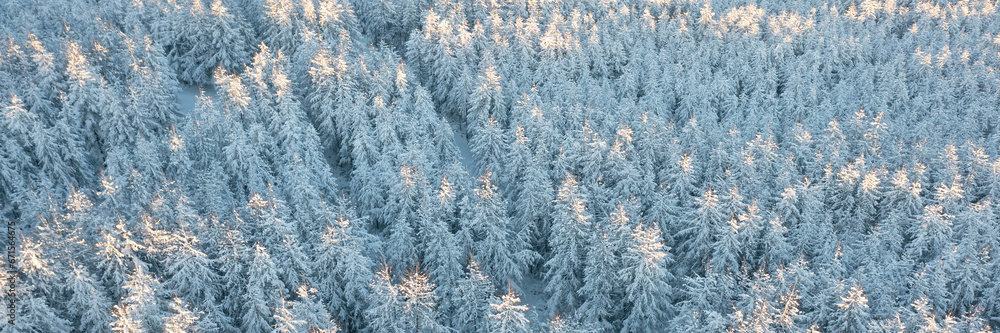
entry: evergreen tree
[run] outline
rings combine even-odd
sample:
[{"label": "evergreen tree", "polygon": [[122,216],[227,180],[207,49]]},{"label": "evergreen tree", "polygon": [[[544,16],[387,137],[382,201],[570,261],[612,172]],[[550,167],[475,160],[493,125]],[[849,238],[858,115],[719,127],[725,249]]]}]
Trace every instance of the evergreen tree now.
[{"label": "evergreen tree", "polygon": [[545,290],[550,296],[548,303],[549,312],[562,312],[567,313],[571,310],[577,308],[580,301],[577,293],[583,285],[584,251],[587,247],[587,236],[592,230],[586,200],[580,192],[575,176],[568,173],[558,193],[554,210],[555,212],[549,244],[552,252],[550,259],[545,264],[547,270],[545,274],[546,285]]},{"label": "evergreen tree", "polygon": [[464,277],[458,281],[453,302],[456,310],[453,316],[453,329],[460,331],[481,333],[491,331],[487,316],[490,314],[490,304],[497,299],[493,294],[495,289],[488,276],[483,275],[476,260],[470,260]]},{"label": "evergreen tree", "polygon": [[659,228],[654,225],[645,228],[641,223],[631,232],[631,241],[623,257],[623,268],[620,272],[621,279],[625,282],[625,295],[624,299],[627,309],[627,314],[623,322],[622,332],[641,332],[655,330],[662,327],[673,311],[671,300],[673,293],[668,281],[672,277],[666,268],[670,261],[667,257],[667,250],[662,243]]},{"label": "evergreen tree", "polygon": [[188,332],[196,330],[196,324],[199,319],[198,315],[187,309],[186,304],[178,298],[174,298],[173,302],[170,303],[170,309],[172,313],[170,316],[163,319],[164,323],[164,332],[173,333]]},{"label": "evergreen tree", "polygon": [[868,311],[868,301],[861,286],[855,285],[850,287],[843,296],[840,296],[840,301],[836,304],[840,310],[831,322],[830,329],[836,331],[843,331],[860,332],[867,331],[871,325],[870,318]]},{"label": "evergreen tree", "polygon": [[692,216],[688,218],[684,228],[680,233],[684,238],[680,245],[681,253],[685,254],[683,259],[693,270],[697,271],[706,263],[709,256],[713,251],[716,240],[716,235],[729,235],[718,231],[724,230],[725,217],[717,195],[710,189],[703,193],[702,197],[697,199],[698,207]]},{"label": "evergreen tree", "polygon": [[259,243],[254,245],[252,261],[247,272],[248,281],[243,300],[241,322],[243,332],[270,332],[274,322],[272,309],[278,308],[283,302],[283,285],[278,278],[275,266],[266,249]]},{"label": "evergreen tree", "polygon": [[302,332],[302,331],[311,332],[333,333],[340,329],[333,320],[332,321],[324,305],[315,299],[316,289],[303,284],[301,284],[296,292],[297,301],[291,302],[291,315],[300,319],[300,324],[295,327],[295,331]]},{"label": "evergreen tree", "polygon": [[392,275],[389,266],[383,263],[382,267],[375,273],[375,277],[371,282],[371,288],[368,301],[371,305],[365,312],[365,317],[368,323],[367,329],[378,332],[406,332],[406,326],[402,318],[404,311],[404,303],[398,286],[394,284]]},{"label": "evergreen tree", "polygon": [[403,300],[402,308],[403,312],[400,319],[405,331],[420,332],[444,332],[448,331],[445,326],[441,325],[438,319],[439,315],[436,308],[438,304],[438,297],[435,292],[435,285],[430,282],[427,274],[416,269],[412,269],[404,278],[398,288]]},{"label": "evergreen tree", "polygon": [[578,293],[586,298],[577,310],[577,317],[594,324],[597,330],[609,330],[613,328],[613,322],[617,317],[620,308],[614,300],[619,296],[616,292],[621,284],[618,275],[620,267],[620,259],[615,247],[608,234],[604,232],[592,239],[587,254],[587,260],[584,272],[585,279],[584,284]]},{"label": "evergreen tree", "polygon": [[491,332],[513,333],[514,332],[529,332],[528,326],[529,322],[524,313],[528,311],[528,307],[524,305],[520,305],[520,299],[517,294],[513,289],[508,289],[508,292],[499,299],[490,303],[491,311],[489,315]]},{"label": "evergreen tree", "polygon": [[106,333],[111,332],[109,311],[111,307],[111,303],[99,288],[99,286],[85,269],[76,265],[73,270],[73,274],[67,278],[67,283],[66,290],[72,294],[69,300],[67,307],[74,319],[74,327],[81,332],[94,333]]},{"label": "evergreen tree", "polygon": [[230,10],[224,0],[213,0],[207,12],[192,12],[193,20],[190,24],[195,28],[192,36],[186,36],[193,41],[186,53],[181,57],[184,70],[180,72],[181,79],[192,83],[208,83],[214,70],[220,68],[226,71],[239,70],[244,65],[250,62],[251,50],[253,43],[251,38],[253,32],[239,11]]},{"label": "evergreen tree", "polygon": [[364,255],[364,243],[367,239],[357,235],[364,232],[363,224],[359,224],[351,210],[338,216],[334,225],[328,227],[317,248],[316,260],[313,278],[319,291],[318,297],[325,303],[332,317],[342,323],[345,330],[355,330],[362,327],[362,316],[368,305],[368,284],[373,279],[372,270],[373,265],[370,259]]}]

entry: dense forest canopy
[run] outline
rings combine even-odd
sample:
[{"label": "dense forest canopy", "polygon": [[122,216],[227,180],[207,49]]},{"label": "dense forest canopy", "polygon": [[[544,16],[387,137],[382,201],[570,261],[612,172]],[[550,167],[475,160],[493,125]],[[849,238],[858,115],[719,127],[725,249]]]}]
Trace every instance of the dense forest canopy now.
[{"label": "dense forest canopy", "polygon": [[1000,15],[993,1],[538,0],[0,0],[0,216],[11,225],[15,270],[3,269],[0,285],[12,307],[0,332],[831,332],[989,332],[1000,321],[1000,79]]}]

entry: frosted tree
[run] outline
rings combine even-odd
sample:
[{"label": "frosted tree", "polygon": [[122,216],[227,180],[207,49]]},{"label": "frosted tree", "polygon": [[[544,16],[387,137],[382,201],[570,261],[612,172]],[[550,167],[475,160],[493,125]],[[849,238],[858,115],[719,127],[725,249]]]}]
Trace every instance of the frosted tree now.
[{"label": "frosted tree", "polygon": [[567,313],[579,305],[580,300],[577,293],[583,285],[584,253],[587,246],[587,236],[592,232],[591,217],[587,210],[587,201],[580,192],[575,175],[567,174],[558,193],[555,204],[553,222],[549,244],[551,251],[551,256],[545,264],[546,270],[545,277],[546,283],[545,290],[550,296],[548,302],[548,311]]},{"label": "frosted tree", "polygon": [[71,41],[66,44],[66,57],[67,61],[66,74],[69,82],[62,105],[68,126],[74,135],[78,135],[81,143],[98,144],[97,136],[100,118],[99,114],[100,110],[96,101],[95,91],[100,77],[94,73],[93,67],[81,48],[76,42]]},{"label": "frosted tree", "polygon": [[[143,327],[152,330],[158,330],[163,327],[162,319],[164,315],[161,305],[156,298],[156,293],[160,286],[160,282],[157,277],[153,276],[141,266],[137,266],[133,273],[129,275],[127,280],[122,287],[126,292],[126,294],[116,307],[120,306],[128,309],[128,316],[115,319],[140,323]],[[114,331],[116,326],[111,324]]]},{"label": "frosted tree", "polygon": [[362,325],[362,317],[365,310],[368,306],[368,285],[373,278],[372,271],[373,264],[369,258],[364,255],[364,242],[368,239],[357,237],[358,233],[364,233],[362,224],[358,224],[358,220],[352,215],[339,215],[334,225],[328,227],[326,232],[321,238],[321,242],[317,247],[315,267],[313,278],[319,291],[318,296],[327,306],[330,312],[331,316],[343,323],[343,328],[347,330],[359,329]]},{"label": "frosted tree", "polygon": [[529,265],[537,259],[537,255],[526,242],[515,237],[512,227],[511,220],[506,211],[507,204],[499,193],[491,173],[488,172],[479,177],[480,186],[475,189],[475,206],[471,207],[472,215],[464,227],[466,232],[471,232],[475,244],[472,244],[473,256],[477,262],[481,263],[484,274],[491,277],[495,284],[505,280],[516,281],[521,280]]},{"label": "frosted tree", "polygon": [[28,90],[24,97],[31,111],[36,114],[42,115],[47,118],[53,119],[57,117],[55,108],[59,89],[63,87],[64,83],[64,79],[56,68],[55,59],[56,54],[49,51],[46,47],[45,43],[41,40],[33,33],[29,33],[26,45],[29,50],[29,55],[34,68],[31,74],[34,84],[32,88]]},{"label": "frosted tree", "polygon": [[908,232],[912,240],[907,245],[905,250],[907,255],[914,260],[926,260],[941,255],[946,248],[951,245],[952,229],[952,220],[955,216],[946,213],[941,205],[930,205],[923,208],[923,214],[921,218],[910,226]]},{"label": "frosted tree", "polygon": [[406,326],[402,319],[404,308],[403,300],[398,287],[394,282],[389,266],[383,263],[380,269],[376,272],[370,286],[370,293],[368,296],[368,301],[371,305],[365,312],[365,317],[368,324],[367,329],[378,332],[406,332]]},{"label": "frosted tree", "polygon": [[302,283],[296,291],[296,301],[290,302],[290,312],[293,317],[299,319],[299,325],[295,326],[295,331],[300,332],[304,331],[311,332],[333,333],[339,330],[339,326],[332,320],[323,304],[316,299],[315,295],[318,290]]},{"label": "frosted tree", "polygon": [[440,299],[439,307],[442,313],[451,312],[452,294],[457,280],[461,278],[462,272],[461,262],[463,255],[454,235],[450,230],[445,210],[450,200],[447,179],[442,178],[442,187],[437,197],[424,196],[421,200],[418,216],[418,237],[419,249],[422,249],[421,264],[427,271],[432,282],[437,285],[436,293]]},{"label": "frosted tree", "polygon": [[107,285],[111,286],[109,291],[113,297],[121,297],[125,292],[119,288],[124,285],[132,269],[144,266],[142,262],[136,257],[136,252],[143,246],[132,239],[131,233],[126,230],[123,220],[119,219],[114,225],[114,230],[102,230],[99,235],[99,239],[96,245],[98,258],[97,265],[101,275],[101,280]]},{"label": "frosted tree", "polygon": [[[219,302],[221,308],[225,314],[233,319],[241,319],[244,303],[242,299],[248,285],[247,280],[247,264],[252,261],[252,254],[239,230],[229,229],[222,232],[219,243],[219,255],[220,287],[228,292],[221,295]],[[227,331],[235,331],[234,327]]]},{"label": "frosted tree", "polygon": [[196,325],[199,319],[199,316],[188,309],[186,304],[179,298],[175,297],[170,304],[171,316],[163,318],[164,324],[164,332],[172,333],[176,333],[196,331]]},{"label": "frosted tree", "polygon": [[482,171],[492,168],[500,170],[504,170],[504,156],[507,146],[500,123],[494,118],[490,118],[482,121],[482,124],[476,127],[476,132],[470,140],[470,148],[477,161],[477,168]]},{"label": "frosted tree", "polygon": [[259,152],[252,148],[247,138],[247,132],[238,126],[227,132],[227,137],[229,144],[224,147],[224,151],[226,163],[226,170],[236,185],[237,193],[242,197],[248,197],[249,193],[266,191],[267,184],[272,180],[271,169]]},{"label": "frosted tree", "polygon": [[25,332],[35,333],[50,332],[72,332],[73,328],[69,321],[57,315],[56,309],[52,308],[48,303],[45,297],[38,295],[32,295],[32,287],[27,289],[19,288],[14,292],[17,298],[18,305],[13,316],[5,312],[5,319],[7,319],[7,323],[0,332],[6,333]]},{"label": "frosted tree", "polygon": [[454,296],[454,303],[456,311],[453,315],[453,329],[460,331],[481,333],[490,332],[491,328],[486,318],[490,313],[490,304],[497,298],[493,295],[495,288],[488,276],[483,275],[476,260],[470,260],[467,269],[466,275],[458,281]]},{"label": "frosted tree", "polygon": [[299,331],[299,327],[305,326],[305,321],[299,319],[289,308],[288,304],[282,301],[279,307],[274,310],[274,319],[275,323],[272,333],[290,333]]},{"label": "frosted tree", "polygon": [[342,38],[341,43],[350,42],[350,36],[358,34],[359,25],[357,23],[357,18],[350,2],[346,1],[320,1],[316,9],[318,28],[320,34],[324,36],[326,40],[332,41],[335,36]]},{"label": "frosted tree", "polygon": [[525,332],[530,332],[528,325],[529,321],[524,314],[528,311],[528,307],[520,304],[520,298],[513,289],[508,288],[507,293],[490,303],[490,312],[488,316],[490,323],[490,332],[497,332],[506,333]]},{"label": "frosted tree", "polygon": [[947,288],[952,291],[952,303],[949,308],[960,313],[971,312],[978,299],[977,295],[981,293],[987,277],[987,259],[982,249],[987,247],[981,247],[974,245],[978,237],[971,235],[965,235],[956,247],[945,255],[946,274],[951,278]]},{"label": "frosted tree", "polygon": [[591,240],[588,248],[586,266],[584,270],[584,284],[578,293],[584,297],[584,301],[577,310],[577,317],[582,319],[586,323],[593,323],[598,330],[609,330],[613,328],[612,322],[618,317],[621,307],[614,300],[620,296],[617,292],[620,288],[621,283],[618,274],[621,264],[617,249],[606,232],[601,232]]},{"label": "frosted tree", "polygon": [[277,276],[284,284],[284,293],[288,294],[297,287],[304,277],[309,275],[311,271],[311,266],[302,244],[299,240],[299,228],[292,224],[288,215],[288,209],[280,199],[276,198],[274,193],[270,190],[263,194],[254,193],[247,205],[249,211],[248,221],[252,231],[252,240],[267,249],[269,255],[284,258],[280,261],[272,262],[275,266]]},{"label": "frosted tree", "polygon": [[673,311],[671,300],[673,293],[672,289],[668,282],[671,276],[666,266],[672,261],[667,258],[667,250],[662,243],[659,228],[654,225],[647,227],[641,223],[631,232],[631,241],[623,256],[623,267],[620,273],[621,278],[625,283],[625,294],[624,301],[627,313],[623,322],[622,332],[643,332],[662,328]]},{"label": "frosted tree", "polygon": [[199,240],[182,228],[180,233],[174,237],[179,238],[172,254],[168,260],[166,269],[169,275],[164,284],[166,289],[170,290],[178,297],[182,297],[186,304],[192,305],[197,309],[214,310],[220,293],[216,288],[220,278],[212,268],[216,266],[215,261],[211,259],[204,253],[196,248]]},{"label": "frosted tree", "polygon": [[199,28],[192,31],[193,35],[187,37],[193,39],[190,48],[181,58],[183,71],[179,74],[183,80],[196,83],[208,83],[216,67],[228,71],[239,70],[246,64],[250,62],[252,43],[252,30],[239,11],[230,10],[224,0],[213,0],[207,12],[192,12],[193,20],[192,25]]},{"label": "frosted tree", "polygon": [[684,253],[683,261],[693,269],[697,271],[708,261],[708,257],[713,251],[717,235],[721,235],[720,231],[725,229],[724,223],[726,219],[719,201],[719,196],[709,188],[696,201],[698,206],[691,216],[687,218],[683,228],[680,232],[684,239],[680,244],[681,253]]},{"label": "frosted tree", "polygon": [[869,314],[868,301],[863,289],[860,285],[853,285],[840,297],[840,301],[836,304],[839,310],[830,323],[830,330],[837,331],[843,331],[860,332],[867,331],[871,324],[871,319]]},{"label": "frosted tree", "polygon": [[414,227],[417,222],[417,207],[421,192],[426,190],[426,182],[423,177],[422,171],[404,164],[394,179],[388,180],[391,184],[390,189],[389,202],[383,209],[391,224],[389,228],[389,242],[394,245],[387,249],[387,260],[395,266],[404,267],[415,265],[418,253],[416,231]]},{"label": "frosted tree", "polygon": [[400,319],[405,331],[418,332],[446,332],[449,330],[439,322],[439,314],[437,310],[438,301],[439,297],[435,294],[435,285],[431,283],[427,274],[416,269],[412,269],[402,280],[398,287],[403,300],[402,307],[403,311]]},{"label": "frosted tree", "polygon": [[[323,140],[321,141],[328,147],[339,147],[339,151],[344,155],[350,156],[353,136],[352,126],[358,126],[356,117],[359,116],[354,95],[358,88],[352,73],[349,69],[345,50],[332,51],[322,47],[312,59],[308,71],[312,85],[306,100],[311,106],[311,115]],[[336,1],[324,1],[332,4]]]},{"label": "frosted tree", "polygon": [[89,333],[106,333],[111,332],[111,319],[109,315],[111,304],[96,282],[83,267],[75,266],[72,275],[67,278],[66,290],[72,293],[67,306],[74,319],[74,325],[78,331]]},{"label": "frosted tree", "polygon": [[252,261],[247,270],[248,281],[243,299],[241,322],[241,329],[245,332],[252,332],[259,333],[270,332],[274,323],[273,316],[273,310],[282,304],[282,295],[284,287],[278,277],[275,266],[265,248],[259,243],[254,246]]},{"label": "frosted tree", "polygon": [[263,30],[261,34],[265,44],[269,45],[282,52],[289,55],[294,54],[299,45],[298,41],[296,37],[300,32],[303,27],[299,17],[294,4],[290,1],[286,0],[266,0],[263,8],[262,28]]},{"label": "frosted tree", "polygon": [[23,156],[27,156],[32,149],[32,141],[28,136],[32,130],[43,130],[37,115],[24,109],[23,101],[15,95],[11,97],[11,105],[5,105],[4,134],[3,133],[4,144],[1,148],[5,155],[0,160],[0,183],[4,185],[3,193],[5,197],[13,196],[18,188],[23,188],[28,179],[28,175],[36,172],[29,158],[17,158]]}]

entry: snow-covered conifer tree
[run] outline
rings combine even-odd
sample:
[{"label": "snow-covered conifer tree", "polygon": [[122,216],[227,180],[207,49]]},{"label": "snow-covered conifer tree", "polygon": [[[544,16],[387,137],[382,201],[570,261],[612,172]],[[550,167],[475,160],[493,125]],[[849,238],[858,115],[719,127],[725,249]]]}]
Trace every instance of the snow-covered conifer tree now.
[{"label": "snow-covered conifer tree", "polygon": [[495,301],[496,297],[493,295],[495,288],[488,276],[483,275],[476,260],[470,260],[467,267],[467,271],[464,277],[458,281],[454,296],[454,303],[456,310],[452,320],[454,329],[460,331],[481,333],[490,331],[488,319],[490,308],[490,303]]},{"label": "snow-covered conifer tree", "polygon": [[528,311],[528,306],[519,304],[521,299],[513,289],[508,288],[507,293],[490,303],[491,312],[488,316],[490,321],[490,331],[495,332],[508,333],[529,332],[529,321],[524,314]]},{"label": "snow-covered conifer tree", "polygon": [[659,228],[654,225],[646,227],[641,223],[633,229],[628,248],[623,255],[623,267],[620,273],[621,278],[625,283],[625,295],[624,299],[627,314],[623,322],[622,332],[643,332],[662,328],[674,310],[671,300],[673,296],[672,288],[668,283],[668,279],[672,278],[666,266],[672,261],[667,256],[667,250],[662,243]]},{"label": "snow-covered conifer tree", "polygon": [[571,174],[567,174],[557,195],[549,244],[551,251],[551,256],[545,264],[546,268],[545,278],[546,282],[545,291],[549,294],[548,307],[549,311],[567,313],[578,306],[581,301],[578,295],[579,289],[583,286],[584,252],[587,247],[587,237],[593,230],[591,223],[591,216],[587,210],[587,202],[578,185],[575,176]]},{"label": "snow-covered conifer tree", "polygon": [[383,263],[380,269],[375,274],[370,286],[370,293],[368,296],[368,301],[371,305],[365,312],[365,316],[368,324],[367,328],[373,331],[382,332],[407,332],[405,324],[402,319],[404,312],[404,307],[403,298],[400,294],[399,288],[393,281],[393,276],[388,265]]},{"label": "snow-covered conifer tree", "polygon": [[265,248],[259,243],[254,246],[251,263],[247,269],[247,279],[246,294],[242,295],[243,299],[241,321],[241,329],[245,332],[265,333],[270,332],[274,324],[274,310],[283,304],[284,285],[279,279],[273,261]]}]

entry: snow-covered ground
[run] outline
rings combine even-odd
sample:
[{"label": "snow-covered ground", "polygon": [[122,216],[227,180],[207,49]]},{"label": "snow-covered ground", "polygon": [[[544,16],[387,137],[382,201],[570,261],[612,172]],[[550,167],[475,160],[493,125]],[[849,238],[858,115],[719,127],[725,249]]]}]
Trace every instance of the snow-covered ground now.
[{"label": "snow-covered ground", "polygon": [[217,92],[213,86],[182,85],[180,90],[177,95],[181,108],[181,112],[186,115],[190,114],[194,109],[196,105],[197,99],[200,95],[202,91],[214,101],[218,101]]},{"label": "snow-covered ground", "polygon": [[526,317],[533,322],[536,327],[540,327],[540,325],[544,325],[546,320],[544,319],[549,317],[546,313],[547,308],[544,296],[544,281],[529,274],[523,278],[522,282],[521,299],[522,303],[528,306],[530,310],[526,313]]},{"label": "snow-covered ground", "polygon": [[465,131],[454,122],[449,122],[453,131],[454,141],[461,154],[461,161],[466,168],[470,173],[473,173],[475,169],[474,160],[471,154],[468,141],[465,134]]}]

